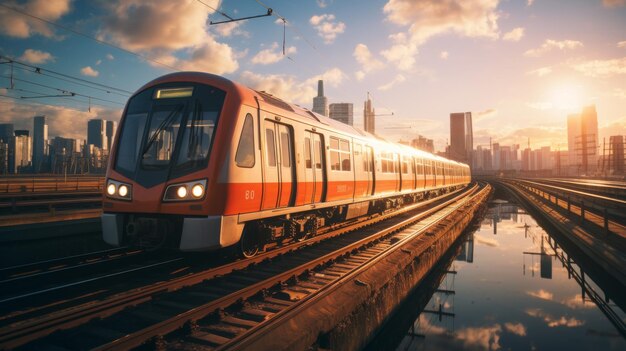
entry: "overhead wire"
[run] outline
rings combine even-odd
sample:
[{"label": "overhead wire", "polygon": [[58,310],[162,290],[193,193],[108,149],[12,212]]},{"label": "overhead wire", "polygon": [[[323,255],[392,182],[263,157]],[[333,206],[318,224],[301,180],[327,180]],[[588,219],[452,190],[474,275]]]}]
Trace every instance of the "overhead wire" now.
[{"label": "overhead wire", "polygon": [[[130,91],[96,82],[90,81],[89,80],[63,73],[52,70],[39,67],[25,63],[8,56],[0,55],[0,59],[8,60],[8,61],[31,69],[26,71],[28,71],[39,74],[43,74],[43,72],[47,72],[53,75],[62,77],[80,82],[84,84],[93,85],[91,88],[107,92],[108,93],[114,93],[112,90],[129,94],[133,94]],[[23,67],[15,67],[19,68],[23,69]]]},{"label": "overhead wire", "polygon": [[[64,93],[68,93],[74,96],[79,96],[101,101],[108,102],[120,105],[124,105],[124,103],[116,101],[109,100],[96,97],[75,92],[69,90],[51,86],[30,81],[23,79],[13,77],[13,80],[46,88],[55,90]],[[0,77],[9,78],[9,77],[0,74]]]}]

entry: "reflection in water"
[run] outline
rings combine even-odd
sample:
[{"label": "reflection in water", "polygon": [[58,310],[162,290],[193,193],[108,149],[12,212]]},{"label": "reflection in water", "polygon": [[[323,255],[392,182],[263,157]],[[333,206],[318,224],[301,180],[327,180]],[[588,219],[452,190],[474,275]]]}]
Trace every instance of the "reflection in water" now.
[{"label": "reflection in water", "polygon": [[408,331],[390,347],[399,350],[466,350],[549,349],[586,350],[626,350],[626,317],[623,292],[616,291],[615,285],[582,259],[569,255],[559,242],[544,231],[531,217],[516,206],[503,201],[498,201],[493,204],[478,230],[465,238],[454,261],[444,268],[437,287],[427,303],[400,307],[401,311],[413,310],[412,322],[396,327]]}]

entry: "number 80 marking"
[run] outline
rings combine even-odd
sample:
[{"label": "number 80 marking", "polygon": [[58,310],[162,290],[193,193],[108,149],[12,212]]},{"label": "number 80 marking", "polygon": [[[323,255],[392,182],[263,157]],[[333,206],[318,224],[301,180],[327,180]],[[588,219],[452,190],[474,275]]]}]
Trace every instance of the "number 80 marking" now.
[{"label": "number 80 marking", "polygon": [[246,190],[245,193],[245,199],[248,200],[253,200],[255,197],[255,191],[253,190]]}]

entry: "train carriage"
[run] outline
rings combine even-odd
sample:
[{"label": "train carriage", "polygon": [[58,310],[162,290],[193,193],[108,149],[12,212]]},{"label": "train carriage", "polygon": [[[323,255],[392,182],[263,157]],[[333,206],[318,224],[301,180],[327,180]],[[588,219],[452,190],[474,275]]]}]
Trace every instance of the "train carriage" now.
[{"label": "train carriage", "polygon": [[128,244],[149,247],[171,246],[184,251],[210,251],[238,244],[245,256],[254,255],[268,243],[302,239],[315,234],[319,227],[383,211],[461,187],[470,181],[469,168],[465,165],[401,145],[390,143],[378,137],[283,101],[271,95],[248,88],[219,76],[194,72],[168,74],[147,84],[131,97],[125,109],[111,153],[107,174],[102,220],[104,241],[114,245]]}]

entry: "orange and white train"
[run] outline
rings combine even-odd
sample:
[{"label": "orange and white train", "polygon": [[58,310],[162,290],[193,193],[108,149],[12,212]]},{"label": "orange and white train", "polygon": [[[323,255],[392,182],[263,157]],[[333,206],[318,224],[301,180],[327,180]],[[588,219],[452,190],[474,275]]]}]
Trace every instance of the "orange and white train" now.
[{"label": "orange and white train", "polygon": [[238,245],[244,256],[252,256],[269,243],[304,239],[315,234],[320,227],[339,222],[386,211],[464,186],[470,182],[470,172],[467,165],[394,143],[284,101],[267,93],[254,90],[219,76],[195,72],[181,72],[157,78],[139,89],[128,101],[111,152],[107,174],[102,218],[103,238],[108,244],[153,247],[170,246],[185,251],[207,251]]}]

